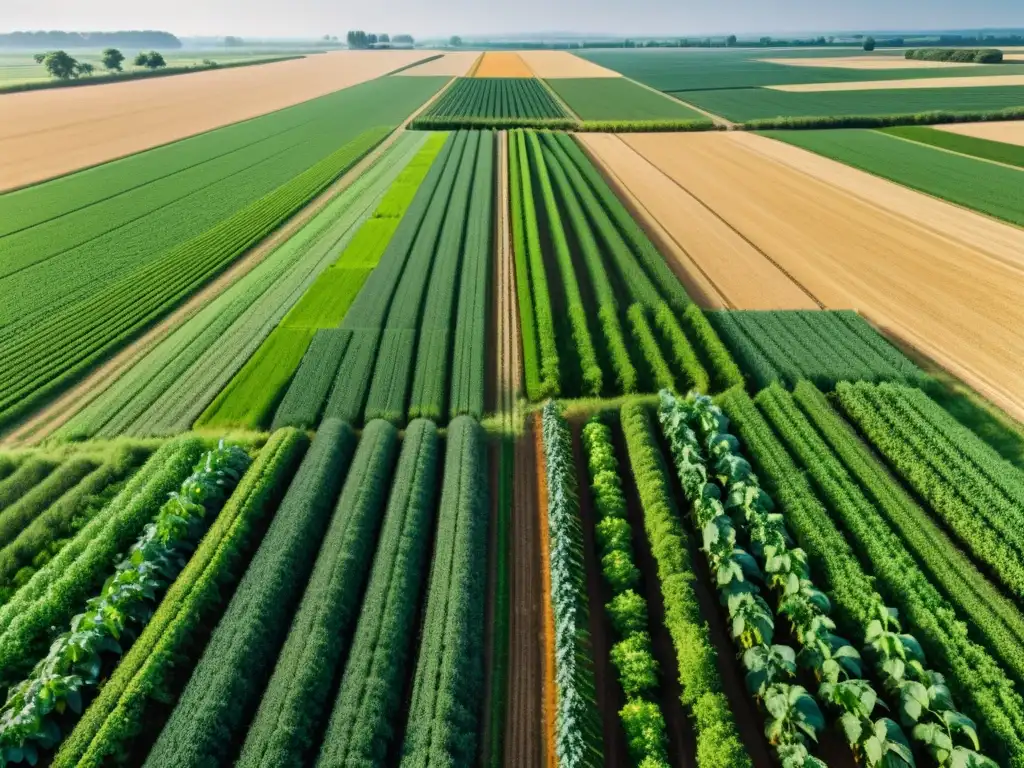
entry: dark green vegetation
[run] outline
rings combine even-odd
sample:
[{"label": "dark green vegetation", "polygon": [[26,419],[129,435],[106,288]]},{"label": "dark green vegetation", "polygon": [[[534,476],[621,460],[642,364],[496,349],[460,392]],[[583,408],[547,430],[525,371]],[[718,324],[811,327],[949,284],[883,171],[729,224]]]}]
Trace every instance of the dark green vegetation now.
[{"label": "dark green vegetation", "polygon": [[644,88],[625,78],[608,77],[604,78],[561,78],[551,79],[546,82],[569,107],[574,112],[584,121],[635,121],[658,120],[682,120],[705,121],[709,118],[677,101]]},{"label": "dark green vegetation", "polygon": [[420,117],[413,122],[412,127],[417,130],[440,131],[444,130],[526,129],[580,132],[621,133],[636,132],[688,132],[716,130],[717,126],[701,115],[699,119],[650,120],[646,119],[620,120],[590,120],[580,121],[568,118],[501,118],[479,117]]},{"label": "dark green vegetation", "polygon": [[572,398],[651,392],[663,387],[686,389],[735,384],[741,376],[705,317],[690,300],[674,273],[575,142],[566,134],[515,131],[509,136],[512,220],[527,396],[533,401],[555,395]]},{"label": "dark green vegetation", "polygon": [[766,132],[768,136],[839,161],[934,196],[1018,225],[1024,225],[1024,202],[1021,198],[1022,180],[1024,176],[1020,170],[1000,166],[899,139],[882,132],[858,130],[830,130],[826,131],[790,131]]},{"label": "dark green vegetation", "polygon": [[1003,54],[1001,50],[992,48],[981,48],[977,49],[963,48],[918,48],[905,51],[905,58],[910,59],[947,62],[979,63],[986,64],[999,63],[1003,61]]},{"label": "dark green vegetation", "polygon": [[1024,168],[1024,146],[988,140],[926,127],[905,126],[885,129],[881,132],[900,138],[966,155]]},{"label": "dark green vegetation", "polygon": [[467,118],[563,118],[568,117],[539,80],[532,78],[459,78],[424,114],[424,118]]},{"label": "dark green vegetation", "polygon": [[709,313],[709,318],[753,386],[759,390],[777,380],[792,388],[800,379],[808,379],[823,389],[833,389],[838,381],[919,381],[923,372],[871,327],[862,317],[851,311],[794,311],[721,311]]},{"label": "dark green vegetation", "polygon": [[34,408],[65,387],[169,311],[278,226],[359,159],[442,84],[443,78],[382,78],[286,109],[0,197],[0,423],[7,423]]}]

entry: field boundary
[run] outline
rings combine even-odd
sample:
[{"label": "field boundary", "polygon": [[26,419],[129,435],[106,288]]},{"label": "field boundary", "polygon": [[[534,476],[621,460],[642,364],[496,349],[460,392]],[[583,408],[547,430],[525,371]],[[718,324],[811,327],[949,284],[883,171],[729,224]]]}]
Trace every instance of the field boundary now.
[{"label": "field boundary", "polygon": [[[873,129],[875,132],[893,139],[924,147],[956,156],[970,159],[1002,167],[1024,173],[1024,168],[983,157],[953,150],[935,145],[919,141],[887,132],[883,130]],[[974,209],[966,209],[984,215],[989,215]],[[995,220],[1015,226],[1010,222],[1000,219]],[[954,205],[958,205],[942,198],[936,198]],[[926,191],[922,194],[929,194]]]},{"label": "field boundary", "polygon": [[717,115],[677,97],[673,94],[669,92],[659,90],[624,75],[622,77],[639,86],[663,97],[677,102],[691,109],[708,117],[715,125],[724,127],[727,130],[735,130],[738,124],[724,117]]}]

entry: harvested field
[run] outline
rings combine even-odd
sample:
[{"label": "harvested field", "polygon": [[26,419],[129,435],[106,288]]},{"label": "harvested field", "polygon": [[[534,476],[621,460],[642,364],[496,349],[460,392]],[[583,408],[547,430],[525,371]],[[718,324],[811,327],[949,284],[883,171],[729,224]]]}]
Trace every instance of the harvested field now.
[{"label": "harvested field", "polygon": [[571,78],[619,78],[622,74],[576,56],[566,51],[545,50],[519,52],[519,56],[532,71],[535,76],[544,79]]},{"label": "harvested field", "polygon": [[465,76],[480,56],[478,52],[458,52],[445,54],[440,58],[404,70],[396,74],[396,76],[447,76],[456,77]]},{"label": "harvested field", "polygon": [[[802,151],[753,135],[726,134],[701,136],[635,135],[627,138],[632,147],[683,185],[755,247],[766,254],[828,308],[852,308],[905,343],[921,351],[1017,417],[1024,415],[1024,375],[1018,363],[1024,353],[1024,259],[1024,232],[821,158],[808,159]],[[623,173],[621,158],[609,158],[617,173]]]},{"label": "harvested field", "polygon": [[479,65],[473,73],[473,77],[533,77],[534,73],[518,53],[507,52],[488,52],[483,54]]},{"label": "harvested field", "polygon": [[770,89],[789,92],[821,92],[943,88],[969,88],[1024,85],[1024,74],[965,77],[941,77],[921,79],[822,83],[795,84],[766,86]]},{"label": "harvested field", "polygon": [[19,93],[2,96],[3,108],[0,112],[0,191],[20,187],[291,106],[374,78],[432,55],[429,51],[342,51],[279,63],[88,87]]},{"label": "harvested field", "polygon": [[803,289],[713,210],[687,191],[686,173],[682,171],[675,177],[669,172],[673,167],[670,159],[665,166],[661,157],[657,162],[668,172],[662,173],[657,166],[633,149],[628,142],[610,134],[580,134],[579,138],[601,164],[615,174],[621,183],[657,220],[678,246],[684,257],[680,262],[686,271],[695,269],[725,301],[725,306],[750,309],[813,309],[819,306]]},{"label": "harvested field", "polygon": [[935,126],[936,129],[953,133],[989,140],[1024,146],[1024,121],[1009,121],[1010,122],[974,123],[952,124]]},{"label": "harvested field", "polygon": [[967,66],[984,66],[979,64],[966,64],[962,62],[945,62],[918,60],[912,60],[894,56],[854,56],[850,57],[767,58],[758,60],[766,63],[800,67],[819,68],[823,67],[862,70],[927,69],[937,69],[962,67]]}]

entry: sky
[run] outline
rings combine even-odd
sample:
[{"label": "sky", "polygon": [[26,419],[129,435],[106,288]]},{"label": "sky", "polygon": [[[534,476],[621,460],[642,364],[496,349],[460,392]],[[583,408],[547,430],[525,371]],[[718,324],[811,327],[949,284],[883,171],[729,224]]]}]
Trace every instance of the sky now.
[{"label": "sky", "polygon": [[343,34],[350,29],[429,36],[568,31],[584,34],[643,35],[682,35],[891,30],[1024,27],[1024,0],[773,0],[465,0],[174,0],[154,3],[143,0],[102,0],[93,3],[76,0],[0,0],[0,32],[42,29],[80,30],[161,29],[183,36],[228,34],[255,37],[301,37]]}]

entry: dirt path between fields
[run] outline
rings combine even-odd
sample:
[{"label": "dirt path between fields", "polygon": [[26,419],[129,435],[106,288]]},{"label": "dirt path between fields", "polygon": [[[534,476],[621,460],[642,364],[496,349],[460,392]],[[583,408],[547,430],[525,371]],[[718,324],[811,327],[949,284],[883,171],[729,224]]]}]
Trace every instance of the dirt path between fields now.
[{"label": "dirt path between fields", "polygon": [[495,324],[496,330],[496,363],[493,405],[494,410],[502,415],[506,430],[511,431],[520,427],[516,414],[521,385],[520,380],[521,358],[517,298],[515,281],[513,248],[511,240],[511,228],[508,176],[508,133],[503,131],[498,134],[498,171],[497,175],[495,248],[496,256]]},{"label": "dirt path between fields", "polygon": [[[39,443],[62,426],[109,387],[125,372],[140,361],[161,342],[227,289],[257,266],[276,248],[295,234],[375,163],[398,138],[407,125],[433,102],[431,98],[381,143],[290,219],[277,231],[241,257],[225,271],[194,294],[184,303],[49,404],[2,437],[0,446],[13,446]],[[435,94],[435,100],[449,87],[450,83]]]},{"label": "dirt path between fields", "polygon": [[545,764],[544,669],[543,648],[543,589],[540,521],[545,508],[539,503],[541,491],[538,480],[538,458],[535,437],[529,430],[515,442],[513,481],[513,504],[510,533],[510,569],[509,674],[504,743],[504,767],[509,768],[542,768]]}]

